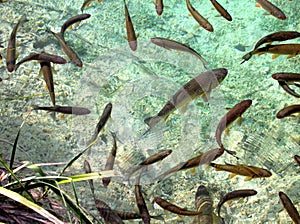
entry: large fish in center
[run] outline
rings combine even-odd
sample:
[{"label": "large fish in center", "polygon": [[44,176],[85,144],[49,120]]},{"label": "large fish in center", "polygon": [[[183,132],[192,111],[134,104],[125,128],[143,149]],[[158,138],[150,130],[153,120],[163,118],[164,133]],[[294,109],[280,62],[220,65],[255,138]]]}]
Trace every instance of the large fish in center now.
[{"label": "large fish in center", "polygon": [[173,95],[173,96],[160,111],[156,116],[148,118],[143,121],[151,127],[153,127],[162,120],[166,120],[171,113],[176,109],[186,106],[189,102],[198,97],[201,96],[207,99],[212,89],[216,88],[225,78],[227,74],[227,69],[222,68],[211,70],[202,73],[188,82]]}]

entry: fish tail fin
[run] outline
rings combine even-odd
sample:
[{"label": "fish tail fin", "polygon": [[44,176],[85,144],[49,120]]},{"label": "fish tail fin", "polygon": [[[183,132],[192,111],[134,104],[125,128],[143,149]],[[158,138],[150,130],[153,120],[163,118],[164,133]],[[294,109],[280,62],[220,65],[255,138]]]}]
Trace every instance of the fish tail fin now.
[{"label": "fish tail fin", "polygon": [[153,116],[155,117],[150,117],[145,119],[144,122],[151,128],[153,127],[162,120],[160,116]]},{"label": "fish tail fin", "polygon": [[246,61],[247,61],[252,57],[253,53],[251,52],[248,53],[241,58],[244,60],[240,63],[242,64]]}]

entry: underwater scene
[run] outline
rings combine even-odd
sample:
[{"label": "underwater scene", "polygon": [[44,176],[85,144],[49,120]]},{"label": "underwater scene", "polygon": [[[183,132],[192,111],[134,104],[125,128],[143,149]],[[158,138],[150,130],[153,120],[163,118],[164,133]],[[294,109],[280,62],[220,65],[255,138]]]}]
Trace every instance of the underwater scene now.
[{"label": "underwater scene", "polygon": [[120,0],[33,1],[3,0],[0,4],[1,21],[0,38],[0,164],[0,223],[192,223],[269,224],[300,223],[300,134],[299,130],[300,92],[300,0],[220,0],[202,1],[154,0],[150,1]]}]

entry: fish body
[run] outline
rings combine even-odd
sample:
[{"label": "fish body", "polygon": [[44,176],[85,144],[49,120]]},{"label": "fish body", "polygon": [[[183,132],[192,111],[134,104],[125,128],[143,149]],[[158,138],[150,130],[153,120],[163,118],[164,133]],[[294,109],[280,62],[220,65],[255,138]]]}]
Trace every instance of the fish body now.
[{"label": "fish body", "polygon": [[270,43],[276,41],[284,41],[297,38],[300,37],[300,33],[295,31],[280,31],[268,35],[259,40],[256,44],[254,48],[255,49],[256,49],[260,46],[266,43]]},{"label": "fish body", "polygon": [[206,69],[207,67],[207,63],[203,57],[194,50],[188,46],[173,40],[168,39],[164,38],[151,38],[151,42],[157,45],[158,46],[168,49],[172,49],[180,51],[183,51],[191,54],[195,56],[200,59]]},{"label": "fish body", "polygon": [[299,113],[300,111],[300,104],[296,104],[294,105],[288,106],[280,110],[276,115],[277,118],[279,119],[284,118],[291,115],[295,113]]},{"label": "fish body", "polygon": [[83,12],[85,8],[89,6],[91,2],[95,1],[93,0],[85,0],[82,5],[81,8],[81,12]]},{"label": "fish body", "polygon": [[290,87],[285,81],[278,81],[279,84],[283,89],[285,91],[289,94],[297,98],[300,98],[300,95],[298,94],[292,89]]},{"label": "fish body", "polygon": [[204,185],[200,185],[197,190],[195,197],[195,204],[196,210],[200,212],[201,210],[201,214],[196,217],[194,221],[195,224],[197,223],[200,224],[212,224],[213,222],[213,202],[211,198],[209,193]]},{"label": "fish body", "polygon": [[125,0],[124,1],[125,14],[126,28],[127,34],[127,38],[129,45],[130,49],[133,51],[135,51],[137,48],[137,39],[134,28],[127,6]]},{"label": "fish body", "polygon": [[6,63],[7,69],[10,73],[11,72],[14,70],[16,61],[16,36],[18,28],[25,22],[27,21],[26,17],[24,14],[19,20],[17,24],[14,27],[11,33],[8,43],[6,59]]},{"label": "fish body", "polygon": [[[84,169],[87,174],[92,172],[89,162],[86,160],[84,160]],[[88,180],[89,185],[93,195],[94,197],[95,188],[93,182],[93,180]]]},{"label": "fish body", "polygon": [[216,10],[220,13],[220,15],[226,19],[226,20],[231,21],[232,21],[232,17],[231,16],[225,8],[223,8],[223,6],[215,0],[211,0],[211,2],[214,6]]},{"label": "fish body", "polygon": [[157,15],[160,15],[158,16],[162,15],[163,11],[163,6],[164,8],[163,1],[164,0],[156,0],[155,5],[155,10],[156,8]]},{"label": "fish body", "polygon": [[98,211],[100,216],[105,220],[105,222],[113,224],[122,224],[124,223],[120,217],[104,202],[100,200],[95,200],[96,207]]},{"label": "fish body", "polygon": [[279,192],[279,197],[282,204],[285,209],[289,215],[292,219],[295,224],[300,224],[300,216],[297,210],[292,202],[288,196],[283,192]]},{"label": "fish body", "polygon": [[53,107],[35,107],[32,109],[37,110],[44,110],[52,112],[56,112],[66,114],[83,115],[89,114],[90,112],[91,111],[86,108],[80,107],[62,106],[57,106],[57,105]]},{"label": "fish body", "polygon": [[[129,220],[136,219],[140,219],[142,218],[140,214],[136,213],[129,212],[125,212],[116,210],[112,210],[123,220]],[[165,220],[160,216],[150,216],[151,218],[159,220]]]},{"label": "fish body", "polygon": [[285,14],[276,6],[272,4],[272,3],[267,0],[256,0],[256,1],[258,4],[272,15],[277,18],[283,20],[287,19],[286,18]]},{"label": "fish body", "polygon": [[[117,150],[116,134],[114,133],[112,133],[113,139],[113,146],[106,162],[105,166],[104,171],[108,170],[112,170],[113,168],[116,156]],[[111,178],[109,177],[105,177],[107,178],[102,178],[102,182],[104,187],[107,187],[109,184],[111,180]]]},{"label": "fish body", "polygon": [[300,80],[300,74],[298,73],[291,73],[283,72],[281,73],[276,73],[272,75],[272,78],[278,81],[289,82],[299,82]]},{"label": "fish body", "polygon": [[251,106],[252,102],[252,100],[244,100],[234,106],[233,108],[229,110],[225,116],[221,119],[216,129],[215,135],[218,145],[222,148],[224,148],[221,137],[224,130],[233,122],[238,118]]},{"label": "fish body", "polygon": [[56,104],[55,99],[54,85],[53,80],[53,76],[51,68],[51,66],[50,62],[45,61],[41,61],[40,63],[41,71],[42,73],[47,86],[53,106],[57,105]]},{"label": "fish body", "polygon": [[234,174],[245,176],[249,177],[249,179],[254,178],[266,177],[270,177],[272,174],[270,171],[263,168],[256,167],[254,166],[249,166],[242,164],[235,164],[237,165],[228,164],[222,165],[224,164],[219,164],[211,163],[210,165],[216,168],[217,171],[225,171],[230,172]]},{"label": "fish body", "polygon": [[144,223],[145,224],[150,224],[150,220],[151,218],[149,213],[143,196],[141,190],[141,186],[139,185],[135,185],[135,194],[137,206],[139,210],[141,217]]},{"label": "fish body", "polygon": [[197,97],[202,96],[207,98],[212,90],[218,86],[225,78],[227,74],[227,69],[223,68],[219,68],[202,73],[188,82],[173,95],[173,96],[165,105],[156,116],[145,119],[145,123],[147,123],[151,128],[153,127],[162,120],[166,120],[171,113],[175,110],[182,107],[187,105],[191,101]]},{"label": "fish body", "polygon": [[60,33],[62,37],[63,35],[64,37],[64,34],[67,28],[74,24],[74,23],[87,19],[92,15],[84,13],[82,14],[81,14],[74,16],[69,19],[62,25]]},{"label": "fish body", "polygon": [[299,165],[297,166],[300,166],[300,156],[296,155],[294,157],[295,162]]},{"label": "fish body", "polygon": [[213,27],[209,22],[209,21],[202,16],[191,4],[189,0],[186,0],[186,4],[189,11],[193,17],[199,24],[201,26],[205,29],[210,32],[213,32]]}]

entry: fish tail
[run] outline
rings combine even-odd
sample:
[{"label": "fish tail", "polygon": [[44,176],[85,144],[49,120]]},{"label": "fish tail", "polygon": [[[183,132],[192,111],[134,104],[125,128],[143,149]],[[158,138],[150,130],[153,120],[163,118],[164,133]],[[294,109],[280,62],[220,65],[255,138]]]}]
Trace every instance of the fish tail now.
[{"label": "fish tail", "polygon": [[248,61],[252,56],[253,55],[252,52],[250,52],[248,53],[242,57],[243,61],[240,63],[242,64],[246,61]]},{"label": "fish tail", "polygon": [[144,122],[151,128],[153,127],[162,120],[160,116],[153,116],[155,117],[150,117],[145,119]]}]

